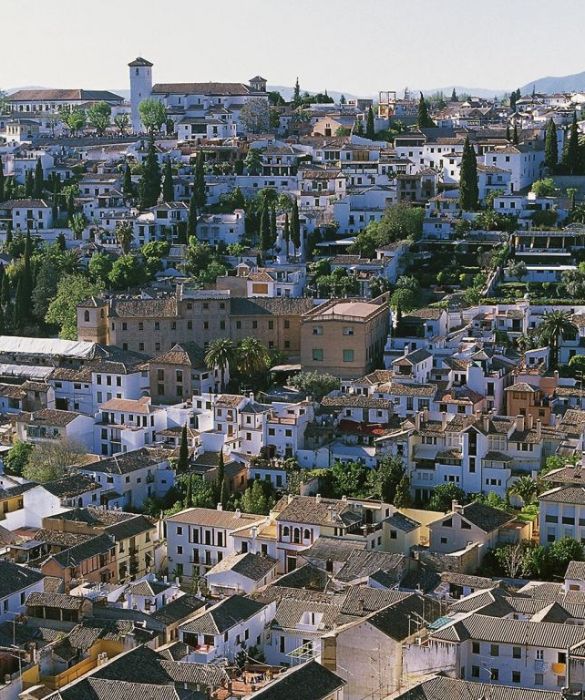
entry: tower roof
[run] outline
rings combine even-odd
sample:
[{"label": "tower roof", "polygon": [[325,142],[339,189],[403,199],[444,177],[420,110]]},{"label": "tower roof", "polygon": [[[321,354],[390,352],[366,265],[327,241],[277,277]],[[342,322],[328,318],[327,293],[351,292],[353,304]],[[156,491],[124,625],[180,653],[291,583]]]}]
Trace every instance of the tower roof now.
[{"label": "tower roof", "polygon": [[137,57],[137,58],[129,63],[129,67],[152,67],[153,63],[150,62],[142,57]]}]

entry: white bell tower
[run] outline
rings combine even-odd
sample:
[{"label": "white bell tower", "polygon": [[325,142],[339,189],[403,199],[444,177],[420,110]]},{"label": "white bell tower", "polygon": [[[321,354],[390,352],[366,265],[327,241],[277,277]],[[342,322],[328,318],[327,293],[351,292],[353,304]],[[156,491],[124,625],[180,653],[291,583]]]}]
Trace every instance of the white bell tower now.
[{"label": "white bell tower", "polygon": [[152,63],[142,57],[138,57],[129,63],[130,77],[130,93],[132,130],[136,133],[143,131],[138,107],[141,101],[151,96],[152,86]]}]

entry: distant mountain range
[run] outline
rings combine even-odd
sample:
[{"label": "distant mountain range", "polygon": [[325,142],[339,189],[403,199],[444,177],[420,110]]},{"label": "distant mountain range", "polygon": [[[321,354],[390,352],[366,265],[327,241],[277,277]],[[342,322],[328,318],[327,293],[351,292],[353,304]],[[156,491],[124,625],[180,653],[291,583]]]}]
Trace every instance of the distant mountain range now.
[{"label": "distant mountain range", "polygon": [[570,92],[585,91],[585,72],[581,72],[575,74],[557,77],[551,76],[538,79],[525,85],[520,88],[522,94],[530,94],[534,88],[537,93],[547,93]]},{"label": "distant mountain range", "polygon": [[[585,91],[585,72],[556,77],[552,76],[540,78],[530,82],[520,88],[522,95],[530,94],[534,88],[536,92],[547,93]],[[487,98],[500,97],[509,91],[501,89],[491,89],[452,85],[444,87],[423,88],[422,92],[426,97],[441,91],[447,99],[450,96],[454,87],[458,95],[469,94],[476,97]],[[294,86],[268,85],[267,90],[280,92],[284,99],[288,101],[292,99],[294,92]],[[342,94],[348,99],[358,97],[349,91],[327,90],[328,95],[338,102]],[[123,89],[112,89],[111,91],[127,99],[131,96],[128,88]],[[21,89],[42,89],[42,86],[21,86],[5,90],[9,94]],[[315,94],[326,90],[326,87],[319,90],[307,89],[301,83],[301,91]],[[422,88],[410,88],[410,95],[417,97]],[[378,93],[361,96],[377,100]],[[400,89],[396,91],[398,97],[403,97],[404,90]]]}]

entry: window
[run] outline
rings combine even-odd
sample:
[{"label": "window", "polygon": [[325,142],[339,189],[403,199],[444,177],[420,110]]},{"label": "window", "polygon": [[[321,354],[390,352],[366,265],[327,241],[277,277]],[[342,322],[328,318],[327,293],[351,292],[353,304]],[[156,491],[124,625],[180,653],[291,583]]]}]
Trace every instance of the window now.
[{"label": "window", "polygon": [[479,654],[480,652],[480,643],[475,641],[473,642],[472,643],[472,653],[475,654]]},{"label": "window", "polygon": [[518,671],[512,671],[512,682],[515,683],[520,683],[521,681],[521,673]]},{"label": "window", "polygon": [[537,649],[536,652],[536,659],[539,660],[544,660],[544,650],[542,649]]},{"label": "window", "polygon": [[312,329],[312,334],[315,335],[323,335],[323,327],[321,326],[314,326]]},{"label": "window", "polygon": [[513,658],[518,659],[522,658],[521,657],[521,647],[517,647],[515,645],[512,649],[512,654]]},{"label": "window", "polygon": [[352,349],[344,349],[343,352],[343,361],[346,362],[353,362],[354,358],[354,350]]},{"label": "window", "polygon": [[535,676],[534,685],[537,686],[542,686],[543,684],[544,678],[544,674],[542,673],[536,673]]},{"label": "window", "polygon": [[490,679],[494,681],[497,681],[499,678],[499,670],[496,668],[491,668],[490,673]]},{"label": "window", "polygon": [[495,644],[491,644],[490,647],[490,656],[495,657],[499,656],[499,645]]},{"label": "window", "polygon": [[397,531],[395,530],[391,530],[390,533],[390,539],[397,539]]},{"label": "window", "polygon": [[471,674],[472,678],[479,678],[480,674],[480,670],[479,666],[472,666],[471,670]]},{"label": "window", "polygon": [[349,326],[351,327],[344,327],[343,330],[343,335],[346,336],[350,336],[354,335],[354,332],[353,327]]},{"label": "window", "polygon": [[312,353],[312,357],[313,361],[323,361],[324,357],[324,353],[323,349],[317,348],[313,348]]}]

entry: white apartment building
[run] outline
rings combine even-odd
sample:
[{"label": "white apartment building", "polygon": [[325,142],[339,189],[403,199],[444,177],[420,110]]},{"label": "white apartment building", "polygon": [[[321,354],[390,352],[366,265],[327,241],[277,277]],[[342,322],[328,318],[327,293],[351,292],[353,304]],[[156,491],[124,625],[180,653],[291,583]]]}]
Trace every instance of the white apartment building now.
[{"label": "white apartment building", "polygon": [[168,550],[169,570],[174,572],[176,576],[197,579],[228,555],[238,552],[234,536],[238,531],[248,529],[253,526],[260,526],[264,521],[265,517],[239,512],[223,511],[219,505],[217,510],[202,508],[190,508],[170,517],[165,521]]}]

